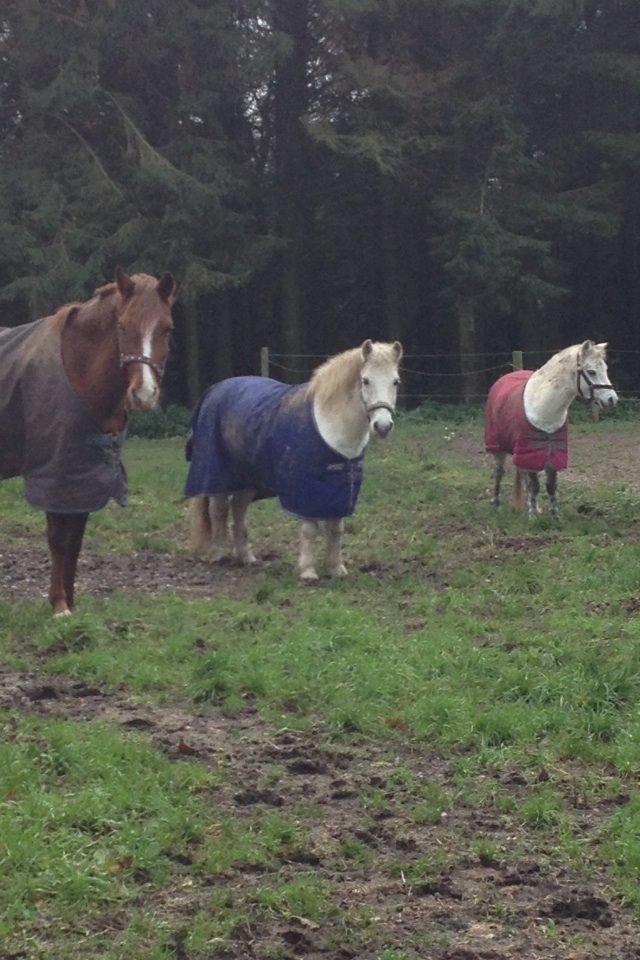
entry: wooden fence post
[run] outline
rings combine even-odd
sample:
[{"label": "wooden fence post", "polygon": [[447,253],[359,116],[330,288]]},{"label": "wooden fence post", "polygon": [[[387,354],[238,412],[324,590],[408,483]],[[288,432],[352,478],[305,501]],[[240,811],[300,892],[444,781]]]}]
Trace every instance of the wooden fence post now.
[{"label": "wooden fence post", "polygon": [[260,375],[264,377],[269,377],[269,346],[261,347],[260,354]]},{"label": "wooden fence post", "polygon": [[520,350],[514,350],[512,353],[512,366],[514,370],[523,370],[523,352]]}]

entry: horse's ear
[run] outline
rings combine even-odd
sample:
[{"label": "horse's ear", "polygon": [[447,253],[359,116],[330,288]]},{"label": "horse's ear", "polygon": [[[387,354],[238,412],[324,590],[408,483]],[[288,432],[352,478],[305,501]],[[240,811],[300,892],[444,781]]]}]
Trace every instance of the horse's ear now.
[{"label": "horse's ear", "polygon": [[64,326],[71,325],[77,317],[79,313],[79,306],[74,306],[70,307],[64,319]]},{"label": "horse's ear", "polygon": [[127,273],[119,266],[117,266],[115,272],[115,281],[119,291],[124,299],[127,300],[132,296],[135,288],[135,283]]},{"label": "horse's ear", "polygon": [[592,351],[595,346],[594,342],[591,340],[586,340],[580,345],[579,355],[582,360]]},{"label": "horse's ear", "polygon": [[363,343],[361,347],[361,351],[363,360],[367,360],[371,353],[373,348],[373,343],[371,339],[366,339]]},{"label": "horse's ear", "polygon": [[396,360],[398,362],[400,361],[403,355],[403,349],[402,345],[399,341],[395,341],[392,346],[393,353]]},{"label": "horse's ear", "polygon": [[599,350],[604,354],[605,354],[608,347],[608,342],[604,342],[596,345]]},{"label": "horse's ear", "polygon": [[157,283],[157,292],[161,299],[168,303],[172,302],[176,287],[175,281],[171,273],[165,272]]}]

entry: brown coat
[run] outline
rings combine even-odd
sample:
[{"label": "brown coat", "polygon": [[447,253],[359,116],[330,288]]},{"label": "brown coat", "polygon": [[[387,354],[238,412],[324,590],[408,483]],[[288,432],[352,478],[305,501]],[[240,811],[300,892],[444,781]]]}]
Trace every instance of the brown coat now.
[{"label": "brown coat", "polygon": [[59,327],[54,316],[15,328],[0,328],[0,479],[24,476],[26,498],[32,506],[55,513],[84,513],[99,510],[112,498],[121,504],[126,502],[126,475],[119,455],[126,434],[107,434],[101,431],[84,401],[76,394],[67,377],[62,361]]}]

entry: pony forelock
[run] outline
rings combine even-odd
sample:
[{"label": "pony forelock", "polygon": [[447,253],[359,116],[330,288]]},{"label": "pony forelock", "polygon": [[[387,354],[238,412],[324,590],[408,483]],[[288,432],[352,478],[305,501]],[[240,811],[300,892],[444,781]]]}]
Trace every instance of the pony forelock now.
[{"label": "pony forelock", "polygon": [[374,342],[365,360],[361,347],[354,348],[329,358],[314,371],[310,381],[307,394],[309,398],[316,399],[326,409],[341,402],[355,390],[359,383],[361,373],[364,366],[375,366],[392,363],[397,366],[398,360],[392,343]]}]

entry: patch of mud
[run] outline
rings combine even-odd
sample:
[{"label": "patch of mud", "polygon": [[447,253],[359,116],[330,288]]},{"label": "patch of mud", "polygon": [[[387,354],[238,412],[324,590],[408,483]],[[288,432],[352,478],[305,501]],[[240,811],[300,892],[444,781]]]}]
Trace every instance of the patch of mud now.
[{"label": "patch of mud", "polygon": [[[229,561],[212,563],[192,555],[165,553],[149,550],[138,550],[125,554],[110,553],[100,554],[84,548],[79,558],[76,595],[107,596],[119,590],[149,594],[158,594],[167,591],[183,596],[204,597],[219,593],[231,596],[244,596],[255,584],[260,572],[278,559],[273,556],[260,557],[260,563],[254,567],[246,568]],[[50,561],[47,547],[43,537],[36,541],[6,541],[0,545],[0,601],[47,598],[50,571]]]},{"label": "patch of mud", "polygon": [[[627,960],[639,957],[640,923],[614,901],[604,876],[585,877],[532,845],[518,820],[489,808],[469,806],[455,784],[452,763],[424,745],[398,736],[390,746],[329,740],[322,726],[303,733],[266,725],[250,702],[234,716],[212,706],[160,705],[142,703],[88,684],[32,672],[0,670],[0,707],[81,722],[105,721],[149,740],[176,762],[197,761],[224,772],[222,785],[215,792],[215,805],[238,820],[251,822],[261,809],[301,823],[305,834],[280,851],[278,868],[238,863],[223,877],[190,886],[187,871],[198,850],[175,863],[176,880],[169,890],[155,890],[141,877],[140,908],[150,910],[180,938],[200,910],[209,908],[212,885],[219,885],[232,902],[250,914],[250,923],[237,925],[222,953],[212,948],[211,957],[251,960],[306,958],[313,960],[378,960],[386,948],[412,960]],[[274,917],[256,908],[257,887],[311,871],[330,885],[333,910],[317,923],[302,916]],[[434,823],[418,824],[412,814],[419,784],[445,791],[451,802]],[[529,781],[515,769],[497,774],[501,791],[510,790],[518,803]],[[122,907],[103,913],[104,930],[117,931],[126,925],[127,912]],[[581,829],[596,828],[598,811],[582,812]],[[474,853],[477,839],[490,837],[492,853]],[[8,720],[3,736],[16,736],[16,723]]]}]

